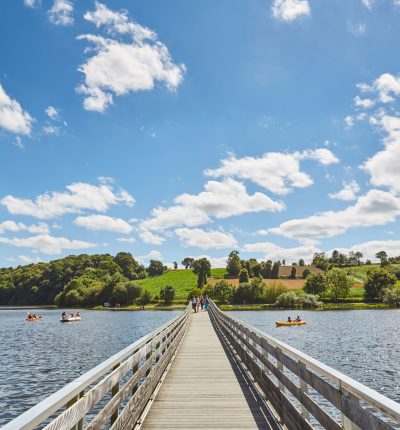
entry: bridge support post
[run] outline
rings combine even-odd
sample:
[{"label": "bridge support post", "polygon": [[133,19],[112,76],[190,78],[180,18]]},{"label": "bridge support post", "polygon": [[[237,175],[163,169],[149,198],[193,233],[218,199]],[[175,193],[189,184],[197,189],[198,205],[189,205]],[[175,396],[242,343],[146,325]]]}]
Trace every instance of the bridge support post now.
[{"label": "bridge support post", "polygon": [[[119,407],[118,405],[116,409],[114,412],[111,417],[111,425],[117,420],[119,413]],[[112,386],[111,393],[112,397],[113,397],[118,393],[120,386],[118,381],[113,387]],[[120,363],[119,363],[113,367],[113,370],[116,370],[120,365]]]},{"label": "bridge support post", "polygon": [[[71,400],[67,402],[67,408],[69,408],[74,404],[81,398],[84,396],[85,392],[85,390],[84,390],[76,396],[71,399]],[[71,430],[83,430],[83,425],[84,419],[82,418],[78,423],[71,428]]]},{"label": "bridge support post", "polygon": [[[284,370],[282,362],[277,358],[277,367],[280,372],[284,373]],[[284,392],[284,386],[280,380],[278,380],[278,386],[280,391]],[[277,354],[278,357],[282,354],[282,350],[280,348],[276,348]]]},{"label": "bridge support post", "polygon": [[[300,389],[303,393],[308,394],[308,384],[300,377],[299,376]],[[301,406],[301,412],[304,418],[309,421],[310,419],[310,414],[309,412],[302,403]],[[299,362],[298,362],[300,373],[301,374],[302,369],[305,369],[306,367],[303,363]]]}]

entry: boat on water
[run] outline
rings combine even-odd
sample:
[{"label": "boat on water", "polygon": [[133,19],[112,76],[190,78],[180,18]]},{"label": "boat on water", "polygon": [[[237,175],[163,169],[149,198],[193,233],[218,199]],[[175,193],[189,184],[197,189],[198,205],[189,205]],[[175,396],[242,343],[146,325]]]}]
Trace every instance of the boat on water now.
[{"label": "boat on water", "polygon": [[60,320],[60,322],[64,322],[63,323],[67,322],[71,322],[80,321],[81,319],[81,317],[79,316],[65,316],[67,317],[62,317]]},{"label": "boat on water", "polygon": [[41,319],[41,317],[26,317],[26,321],[36,321]]},{"label": "boat on water", "polygon": [[277,327],[286,326],[296,326],[305,325],[306,323],[306,321],[295,321],[287,322],[289,321],[283,322],[278,322],[277,320],[276,325]]}]

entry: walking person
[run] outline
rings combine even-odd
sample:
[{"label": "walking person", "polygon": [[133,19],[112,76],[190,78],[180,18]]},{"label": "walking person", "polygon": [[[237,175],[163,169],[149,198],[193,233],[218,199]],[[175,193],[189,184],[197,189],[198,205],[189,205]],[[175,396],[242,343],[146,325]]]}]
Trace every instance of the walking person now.
[{"label": "walking person", "polygon": [[199,312],[200,308],[200,297],[197,297],[196,304],[196,312]]},{"label": "walking person", "polygon": [[201,294],[200,298],[200,302],[201,310],[203,310],[204,304],[204,298]]},{"label": "walking person", "polygon": [[197,312],[196,307],[197,309],[197,302],[195,297],[193,297],[191,301],[193,311],[196,313]]},{"label": "walking person", "polygon": [[204,302],[204,310],[208,310],[209,302],[208,296],[206,296]]}]

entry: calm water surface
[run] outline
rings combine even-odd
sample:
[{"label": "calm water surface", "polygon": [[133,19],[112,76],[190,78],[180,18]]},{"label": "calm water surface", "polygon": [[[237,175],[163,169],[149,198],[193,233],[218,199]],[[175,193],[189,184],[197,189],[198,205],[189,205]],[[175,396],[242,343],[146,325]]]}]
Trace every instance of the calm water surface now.
[{"label": "calm water surface", "polygon": [[361,382],[400,403],[400,310],[388,310],[323,311],[301,311],[300,316],[307,321],[307,326],[289,327],[275,327],[275,321],[286,321],[289,315],[295,318],[298,313],[291,311],[251,311],[229,312],[229,314],[300,350]]},{"label": "calm water surface", "polygon": [[77,377],[133,342],[179,314],[179,311],[111,312],[99,311],[81,311],[83,321],[72,323],[59,323],[61,312],[57,310],[31,310],[42,316],[43,320],[25,322],[26,310],[0,310],[0,426],[9,421]]}]

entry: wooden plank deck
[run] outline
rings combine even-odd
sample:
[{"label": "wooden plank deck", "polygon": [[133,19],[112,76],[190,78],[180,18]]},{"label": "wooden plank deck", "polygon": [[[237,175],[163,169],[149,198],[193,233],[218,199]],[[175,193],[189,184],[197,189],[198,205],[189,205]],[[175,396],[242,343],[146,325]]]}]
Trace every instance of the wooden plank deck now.
[{"label": "wooden plank deck", "polygon": [[188,330],[183,340],[179,350],[141,427],[143,429],[261,429],[279,428],[273,420],[239,368],[234,358],[216,333],[206,311],[191,315]]}]

